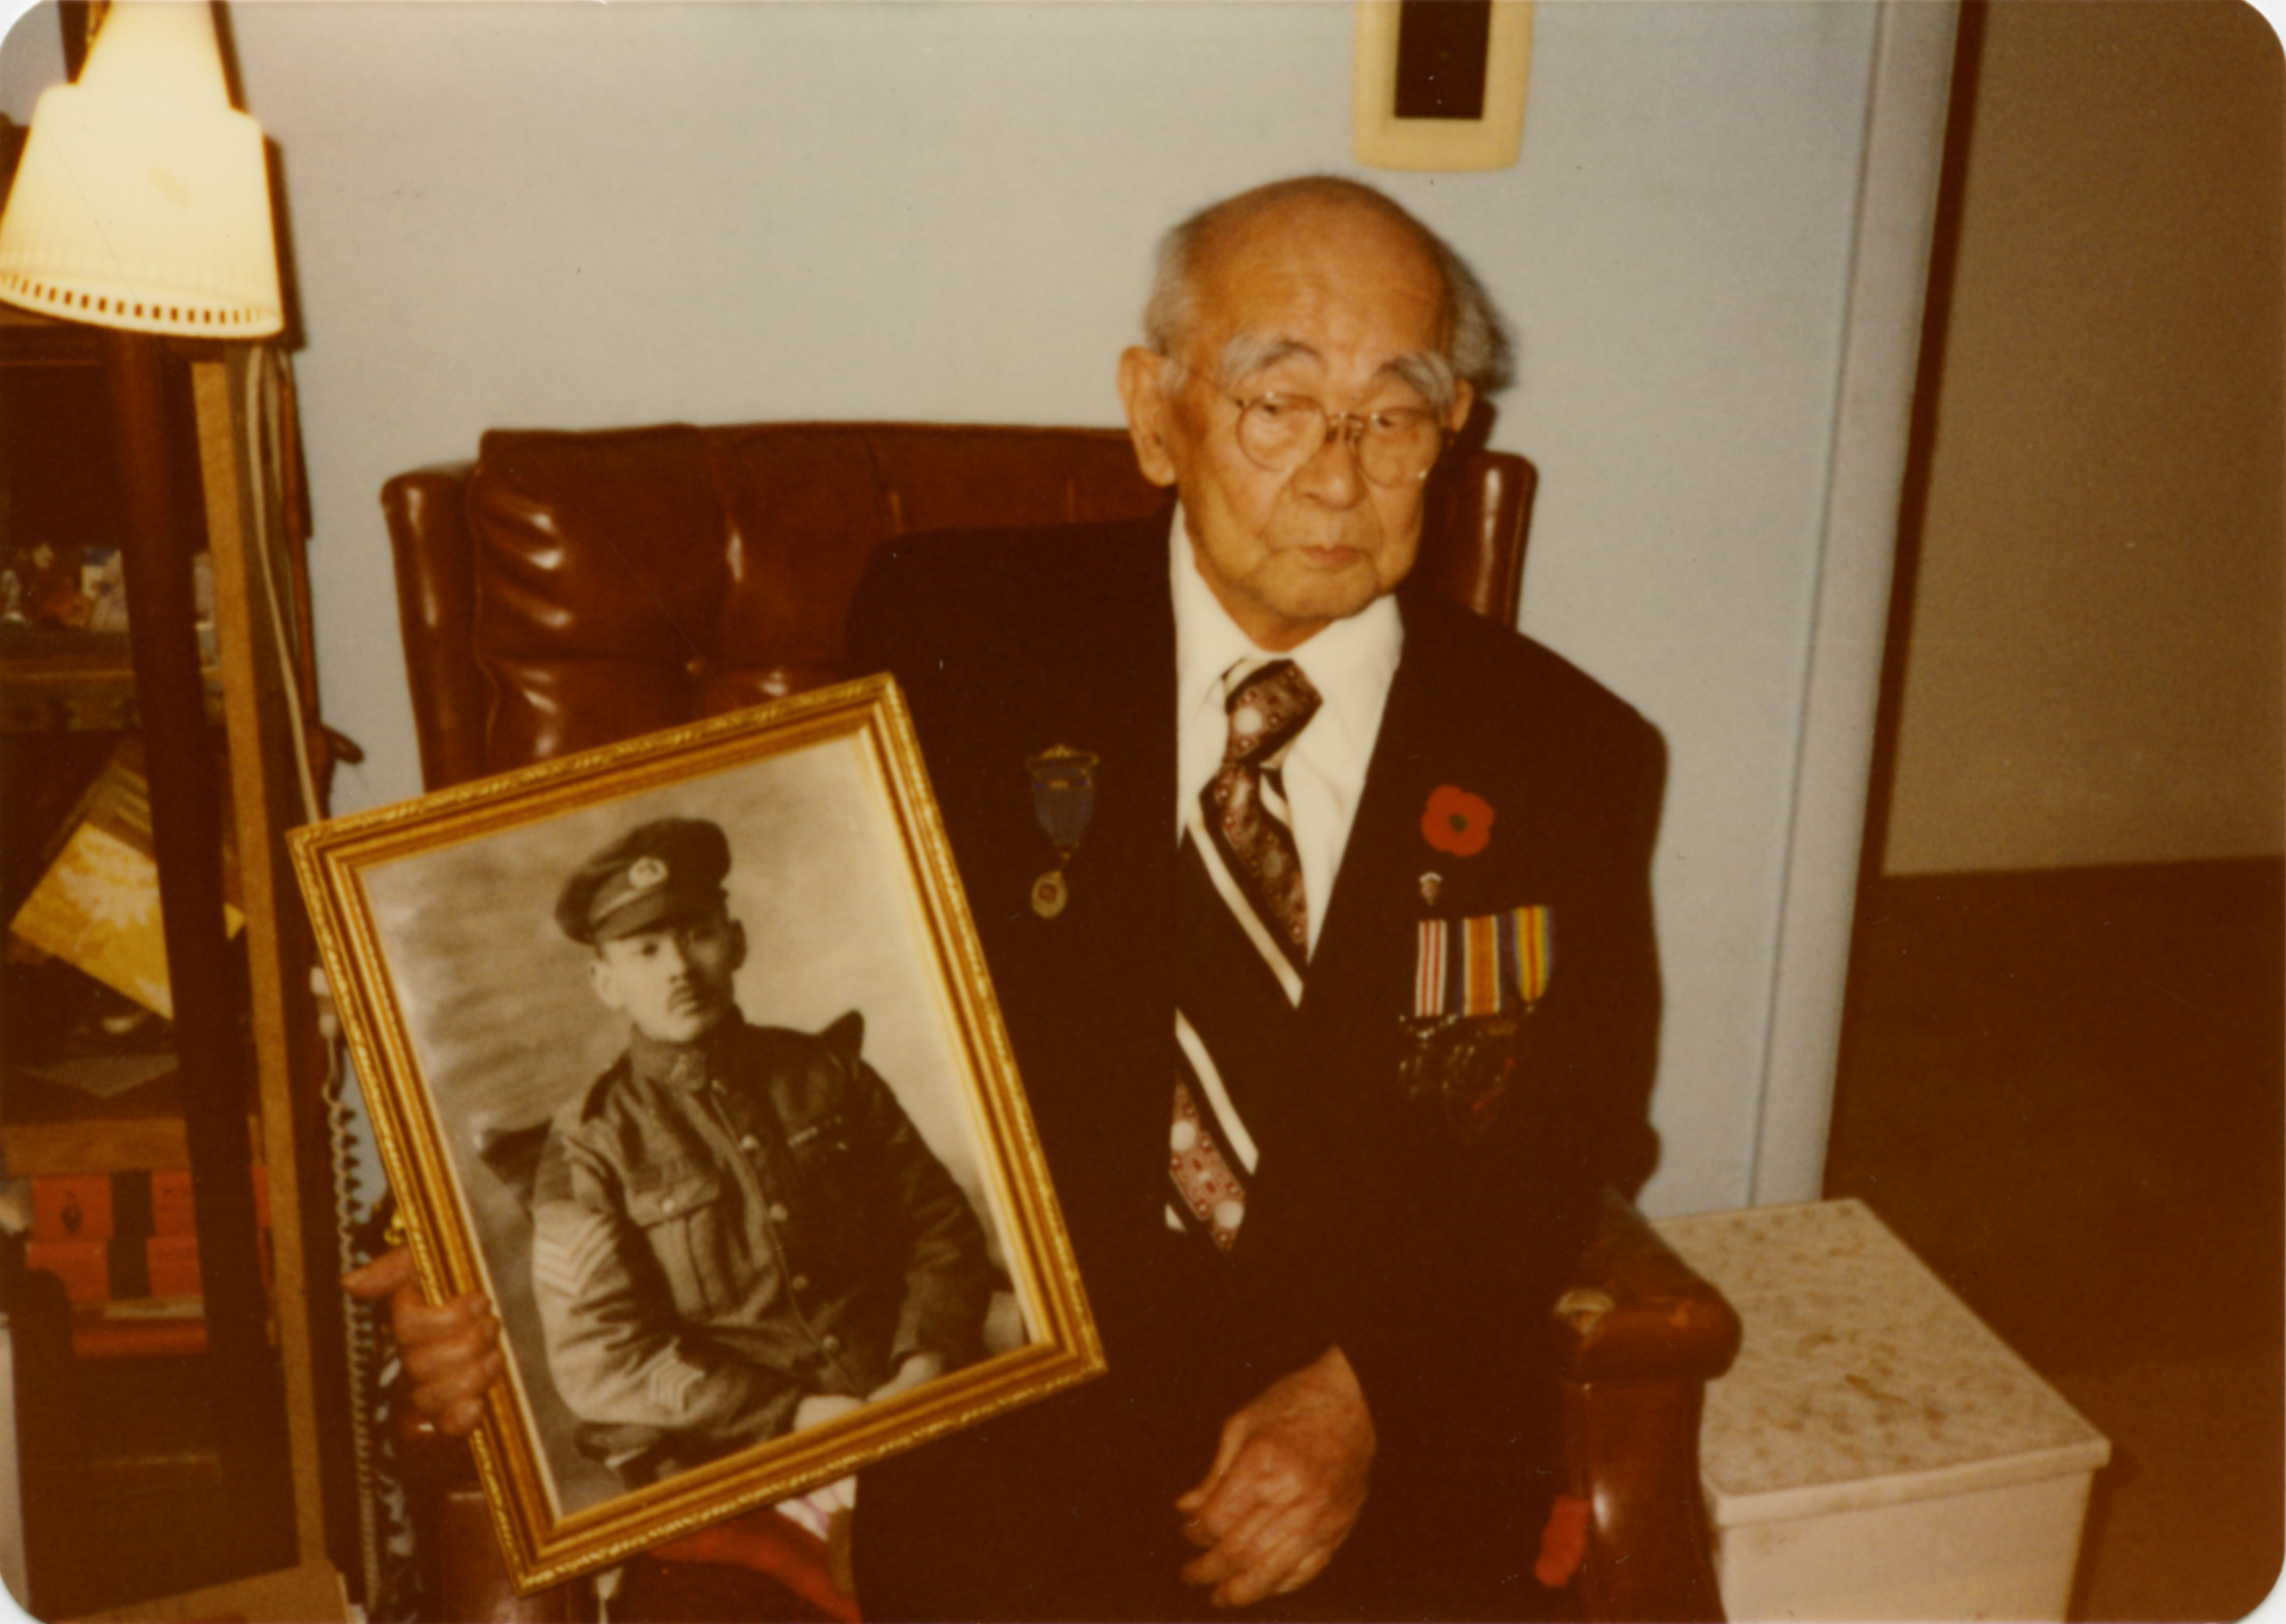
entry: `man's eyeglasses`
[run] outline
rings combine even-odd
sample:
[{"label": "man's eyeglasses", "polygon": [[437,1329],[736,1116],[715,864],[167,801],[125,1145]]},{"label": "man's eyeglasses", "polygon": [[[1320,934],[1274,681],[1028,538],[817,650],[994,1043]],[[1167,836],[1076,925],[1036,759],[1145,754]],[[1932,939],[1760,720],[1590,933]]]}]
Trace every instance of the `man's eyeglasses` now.
[{"label": "man's eyeglasses", "polygon": [[1239,410],[1235,430],[1241,451],[1257,466],[1272,473],[1289,474],[1315,456],[1337,429],[1356,454],[1364,477],[1372,484],[1396,487],[1424,479],[1443,449],[1447,429],[1439,416],[1426,407],[1394,406],[1364,413],[1335,412],[1313,397],[1272,392],[1246,399],[1227,396]]}]

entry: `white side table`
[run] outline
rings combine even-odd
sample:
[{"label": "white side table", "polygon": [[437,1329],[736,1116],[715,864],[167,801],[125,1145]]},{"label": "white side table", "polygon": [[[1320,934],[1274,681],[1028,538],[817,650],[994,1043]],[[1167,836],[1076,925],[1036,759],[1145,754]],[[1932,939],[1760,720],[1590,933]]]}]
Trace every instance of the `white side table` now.
[{"label": "white side table", "polygon": [[1741,1353],[1729,1375],[1708,1387],[1702,1437],[1702,1467],[1723,1605],[1731,1620],[2063,1620],[2093,1471],[2109,1459],[2110,1444],[1961,1303],[1861,1202],[1845,1201],[1674,1218],[1656,1224],[1660,1235],[1731,1301],[1745,1326]]}]

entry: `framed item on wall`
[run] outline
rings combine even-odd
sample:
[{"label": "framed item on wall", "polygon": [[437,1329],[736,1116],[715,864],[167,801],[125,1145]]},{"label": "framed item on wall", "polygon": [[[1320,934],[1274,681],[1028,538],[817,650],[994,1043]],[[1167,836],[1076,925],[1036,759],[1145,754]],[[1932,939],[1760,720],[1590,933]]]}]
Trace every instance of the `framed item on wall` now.
[{"label": "framed item on wall", "polygon": [[481,1289],[498,1309],[509,1369],[472,1443],[513,1578],[529,1591],[740,1510],[806,1492],[873,1460],[1099,1373],[1104,1359],[900,694],[877,676],[295,831],[292,848],[424,1287],[440,1299]]},{"label": "framed item on wall", "polygon": [[1353,115],[1356,155],[1360,162],[1380,168],[1422,171],[1472,171],[1506,168],[1520,154],[1531,56],[1533,0],[1357,0]]}]

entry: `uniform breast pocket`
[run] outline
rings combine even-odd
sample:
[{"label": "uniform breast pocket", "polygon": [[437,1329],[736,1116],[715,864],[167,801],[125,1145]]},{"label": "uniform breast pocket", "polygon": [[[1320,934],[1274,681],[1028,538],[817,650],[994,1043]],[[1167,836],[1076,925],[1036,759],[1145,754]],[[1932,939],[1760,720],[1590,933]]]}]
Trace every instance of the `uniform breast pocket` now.
[{"label": "uniform breast pocket", "polygon": [[713,1171],[675,1162],[636,1174],[627,1197],[628,1216],[642,1231],[672,1295],[676,1309],[684,1318],[697,1319],[725,1306],[730,1296],[728,1249],[730,1242],[722,1181]]}]

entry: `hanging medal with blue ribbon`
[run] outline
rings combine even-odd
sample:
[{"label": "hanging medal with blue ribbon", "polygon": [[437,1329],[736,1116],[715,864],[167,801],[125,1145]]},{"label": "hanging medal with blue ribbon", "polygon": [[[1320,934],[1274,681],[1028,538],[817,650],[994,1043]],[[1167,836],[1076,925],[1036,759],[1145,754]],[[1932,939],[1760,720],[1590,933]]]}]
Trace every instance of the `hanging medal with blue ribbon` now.
[{"label": "hanging medal with blue ribbon", "polygon": [[1042,920],[1058,917],[1069,902],[1069,887],[1064,870],[1091,820],[1095,806],[1095,770],[1100,758],[1091,753],[1060,745],[1027,759],[1036,817],[1057,852],[1056,867],[1034,880],[1030,893],[1031,909]]}]

